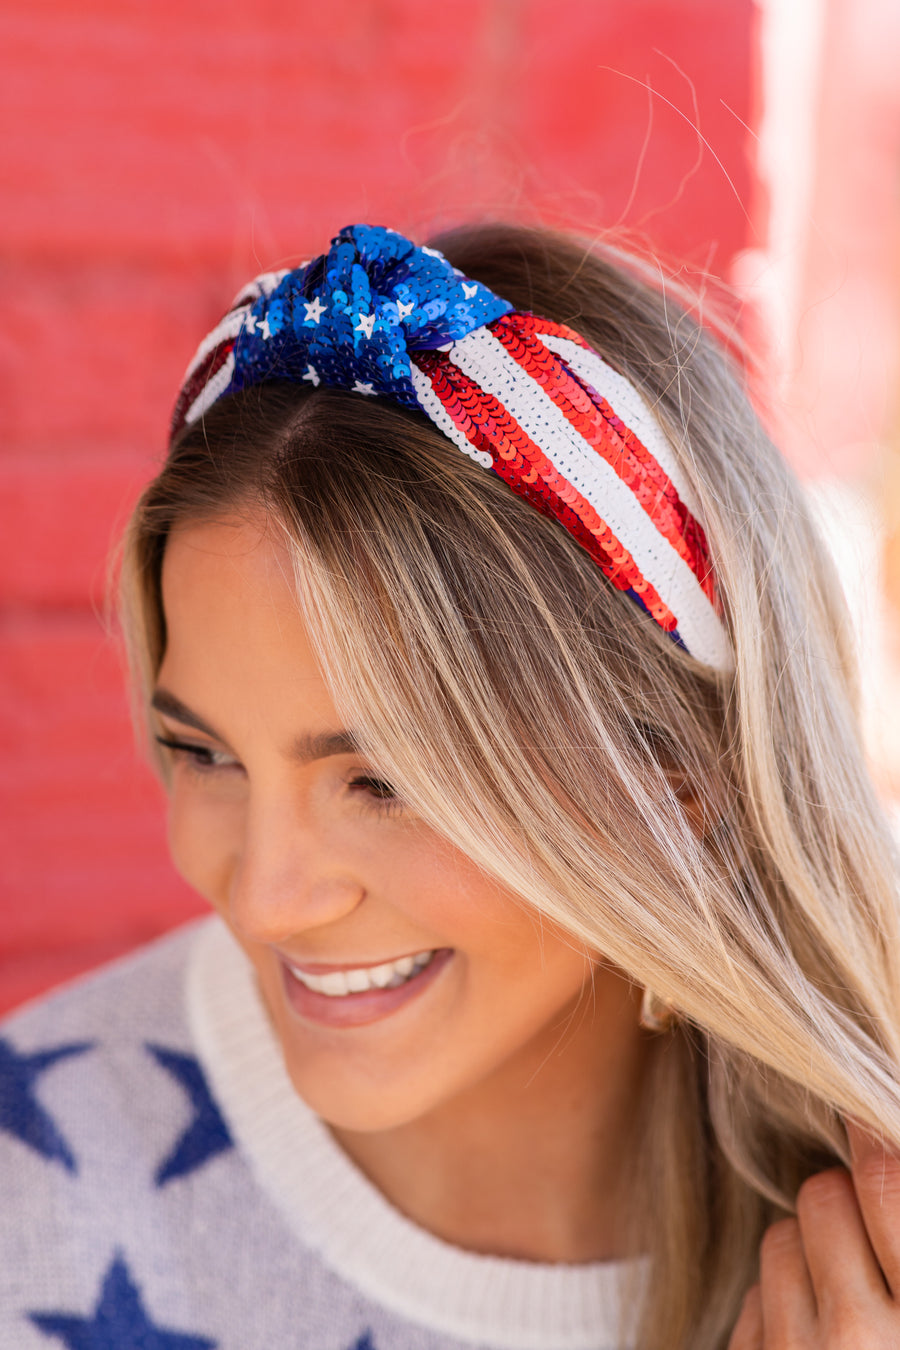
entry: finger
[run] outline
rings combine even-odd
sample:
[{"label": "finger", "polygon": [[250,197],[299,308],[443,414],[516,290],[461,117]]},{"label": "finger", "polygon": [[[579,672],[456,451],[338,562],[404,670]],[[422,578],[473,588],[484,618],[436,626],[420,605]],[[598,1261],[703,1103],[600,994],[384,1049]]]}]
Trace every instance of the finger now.
[{"label": "finger", "polygon": [[832,1321],[839,1310],[844,1311],[851,1306],[882,1308],[887,1300],[887,1289],[867,1231],[852,1179],[845,1169],[839,1168],[815,1174],[802,1185],[797,1200],[797,1214],[804,1251],[821,1319],[826,1322]]},{"label": "finger", "polygon": [[765,1233],[760,1248],[760,1289],[765,1343],[792,1345],[812,1344],[817,1322],[816,1298],[805,1255],[798,1220],[786,1219],[772,1225]]},{"label": "finger", "polygon": [[762,1302],[760,1286],[756,1284],[750,1288],[745,1296],[739,1317],[728,1343],[727,1350],[764,1350],[764,1328]]},{"label": "finger", "polygon": [[900,1159],[863,1128],[851,1122],[847,1127],[851,1151],[853,1185],[870,1246],[892,1297],[900,1302]]}]

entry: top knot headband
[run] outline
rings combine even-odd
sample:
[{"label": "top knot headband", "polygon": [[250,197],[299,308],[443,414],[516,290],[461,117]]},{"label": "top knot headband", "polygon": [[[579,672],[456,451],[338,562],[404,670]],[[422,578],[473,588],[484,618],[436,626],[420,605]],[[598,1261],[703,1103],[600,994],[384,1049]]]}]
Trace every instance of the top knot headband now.
[{"label": "top knot headband", "polygon": [[173,437],[225,395],[265,381],[284,380],[384,397],[424,413],[463,452],[497,474],[541,512],[556,519],[583,545],[615,587],[627,592],[669,635],[699,660],[721,671],[732,666],[731,647],[719,614],[707,545],[689,486],[662,431],[634,385],[610,367],[573,329],[518,311],[480,283],[462,275],[436,250],[418,247],[392,230],[356,224],[339,232],[328,253],[294,270],[261,275],[239,294],[223,320],[201,344],[188,369],[173,417]]}]

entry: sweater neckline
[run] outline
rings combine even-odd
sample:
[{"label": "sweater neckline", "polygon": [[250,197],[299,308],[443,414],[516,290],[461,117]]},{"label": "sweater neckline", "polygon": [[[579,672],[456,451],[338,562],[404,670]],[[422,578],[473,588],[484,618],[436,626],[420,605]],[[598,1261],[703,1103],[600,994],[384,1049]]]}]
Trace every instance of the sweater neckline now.
[{"label": "sweater neckline", "polygon": [[261,1185],[299,1239],[365,1295],[405,1318],[461,1340],[511,1350],[603,1350],[618,1344],[619,1299],[624,1276],[635,1271],[635,1263],[548,1264],[476,1254],[460,1249],[421,1229],[396,1210],[345,1154],[327,1128],[298,1095],[290,1082],[249,961],[221,921],[215,918],[202,926],[192,949],[187,980],[188,1014],[196,1049],[228,1128]]}]

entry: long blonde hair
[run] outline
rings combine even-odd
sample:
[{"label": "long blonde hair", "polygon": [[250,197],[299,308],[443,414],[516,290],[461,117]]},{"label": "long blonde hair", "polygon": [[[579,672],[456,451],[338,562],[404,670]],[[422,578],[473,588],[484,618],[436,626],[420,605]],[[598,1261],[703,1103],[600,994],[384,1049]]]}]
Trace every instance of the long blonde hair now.
[{"label": "long blonde hair", "polygon": [[895,856],[864,765],[857,720],[853,644],[839,586],[796,483],[761,428],[722,349],[635,260],[540,231],[492,225],[466,229],[437,241],[452,263],[522,309],[571,325],[643,392],[671,441],[701,507],[737,661],[733,676],[717,677],[674,645],[633,603],[607,584],[590,558],[557,523],[543,518],[414,413],[339,391],[272,383],[226,399],[181,438],[137,507],[126,538],[122,582],[125,621],[142,705],[165,649],[159,573],[168,533],[176,523],[261,505],[295,551],[298,599],[339,705],[377,763],[421,816],[532,907],[677,1008],[683,1020],[656,1044],[644,1096],[632,1190],[635,1238],[653,1261],[634,1333],[639,1350],[722,1350],[755,1270],[764,1226],[791,1207],[804,1177],[848,1154],[842,1117],[851,1114],[900,1148],[900,961]]}]

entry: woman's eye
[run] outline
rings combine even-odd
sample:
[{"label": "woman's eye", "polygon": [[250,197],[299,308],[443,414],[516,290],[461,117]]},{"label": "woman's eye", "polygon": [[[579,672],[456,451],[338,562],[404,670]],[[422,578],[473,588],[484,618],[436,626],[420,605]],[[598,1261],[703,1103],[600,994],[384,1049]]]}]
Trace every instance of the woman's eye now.
[{"label": "woman's eye", "polygon": [[161,735],[156,735],[157,742],[171,751],[174,758],[181,760],[196,772],[208,772],[236,766],[237,762],[234,757],[223,751],[218,751],[209,747],[179,740]]},{"label": "woman's eye", "polygon": [[362,788],[367,790],[377,797],[384,799],[394,799],[396,795],[390,784],[373,776],[360,775],[352,779],[349,785],[353,788]]},{"label": "woman's eye", "polygon": [[390,807],[395,809],[399,808],[400,803],[394,788],[385,780],[369,775],[357,775],[350,780],[349,785],[350,789],[362,791],[376,800],[377,804],[384,808]]}]

